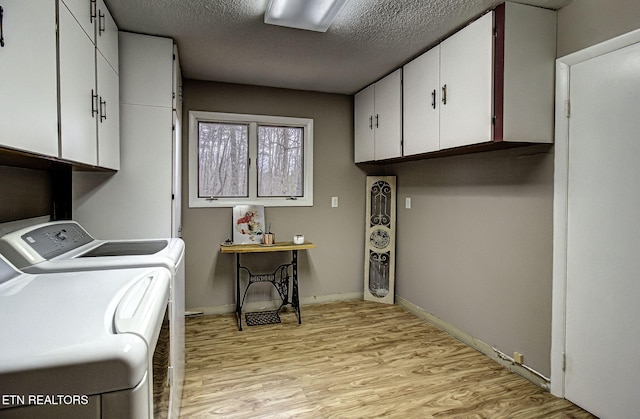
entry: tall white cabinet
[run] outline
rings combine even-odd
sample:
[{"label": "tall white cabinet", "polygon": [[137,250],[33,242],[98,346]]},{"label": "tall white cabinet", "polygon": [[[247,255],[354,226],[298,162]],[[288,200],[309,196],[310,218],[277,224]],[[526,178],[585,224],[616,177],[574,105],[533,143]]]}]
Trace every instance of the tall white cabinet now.
[{"label": "tall white cabinet", "polygon": [[[175,198],[180,196],[179,184],[176,180],[179,176],[180,139],[178,130],[174,128],[174,120],[179,124],[181,109],[174,109],[174,97],[179,96],[181,81],[179,75],[173,76],[180,70],[172,39],[124,32],[119,33],[120,90],[120,127],[121,149],[120,170],[116,173],[98,173],[74,172],[73,188],[74,198],[73,217],[99,238],[141,238],[174,237],[179,235],[180,217]],[[176,101],[176,106],[181,106],[181,101]]]},{"label": "tall white cabinet", "polygon": [[402,156],[401,144],[402,136],[402,69],[397,69],[386,77],[362,90],[355,95],[354,115],[355,123],[355,162],[361,162],[385,159]]}]

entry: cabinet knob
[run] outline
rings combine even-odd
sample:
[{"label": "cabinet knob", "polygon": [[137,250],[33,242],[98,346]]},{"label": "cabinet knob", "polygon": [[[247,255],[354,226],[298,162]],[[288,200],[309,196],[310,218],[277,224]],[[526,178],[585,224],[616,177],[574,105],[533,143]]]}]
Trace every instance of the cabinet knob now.
[{"label": "cabinet knob", "polygon": [[378,128],[379,126],[379,116],[377,113],[375,116],[376,123],[375,121],[375,127]]},{"label": "cabinet knob", "polygon": [[372,114],[369,118],[369,128],[372,129],[373,129],[373,118]]},{"label": "cabinet knob", "polygon": [[434,89],[431,94],[432,96],[432,108],[435,109],[436,109],[436,90]]},{"label": "cabinet knob", "polygon": [[442,101],[445,106],[447,102],[447,86],[445,83],[442,88]]}]

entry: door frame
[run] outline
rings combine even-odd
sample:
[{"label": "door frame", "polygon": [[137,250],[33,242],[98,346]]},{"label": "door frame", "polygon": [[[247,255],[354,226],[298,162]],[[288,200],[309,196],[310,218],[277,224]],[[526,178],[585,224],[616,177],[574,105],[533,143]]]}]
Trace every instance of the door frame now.
[{"label": "door frame", "polygon": [[552,298],[551,380],[550,390],[553,395],[565,398],[565,375],[564,368],[566,337],[567,244],[568,206],[568,166],[570,149],[569,144],[569,121],[570,107],[569,102],[570,94],[569,90],[571,66],[640,42],[640,28],[633,31],[557,59],[556,64],[555,134],[554,171],[553,249]]}]

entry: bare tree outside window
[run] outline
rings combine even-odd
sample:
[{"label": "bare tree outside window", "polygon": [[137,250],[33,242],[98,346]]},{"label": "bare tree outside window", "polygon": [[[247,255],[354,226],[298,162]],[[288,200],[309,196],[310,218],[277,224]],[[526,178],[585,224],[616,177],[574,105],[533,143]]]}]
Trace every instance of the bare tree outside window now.
[{"label": "bare tree outside window", "polygon": [[303,135],[304,131],[301,127],[291,127],[269,126],[259,125],[258,130],[258,197],[303,197],[304,173]]},{"label": "bare tree outside window", "polygon": [[208,122],[200,122],[198,125],[199,131],[198,163],[199,177],[198,193],[200,197],[248,197],[248,125]]}]

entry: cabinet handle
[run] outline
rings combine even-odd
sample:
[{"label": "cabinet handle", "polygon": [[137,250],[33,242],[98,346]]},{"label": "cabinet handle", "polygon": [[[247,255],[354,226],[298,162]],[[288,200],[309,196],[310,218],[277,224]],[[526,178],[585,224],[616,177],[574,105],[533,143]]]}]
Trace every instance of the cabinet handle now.
[{"label": "cabinet handle", "polygon": [[434,89],[431,94],[432,96],[432,108],[435,109],[436,109],[436,90]]},{"label": "cabinet handle", "polygon": [[94,89],[92,89],[91,92],[91,102],[92,118],[96,116],[98,113],[98,96],[94,91]]},{"label": "cabinet handle", "polygon": [[103,100],[101,96],[100,95],[99,104],[99,109],[100,121],[102,124],[103,120],[106,120],[107,118],[107,114],[106,101]]},{"label": "cabinet handle", "polygon": [[4,11],[1,5],[0,7],[0,47],[4,47],[5,45],[5,43],[3,33],[3,17]]},{"label": "cabinet handle", "polygon": [[442,101],[445,106],[447,102],[447,86],[445,83],[442,88]]},{"label": "cabinet handle", "polygon": [[100,11],[98,13],[98,35],[101,36],[102,32],[105,32],[105,14]]},{"label": "cabinet handle", "polygon": [[378,128],[379,126],[379,116],[377,113],[375,116],[376,123],[375,121],[375,127]]},{"label": "cabinet handle", "polygon": [[369,128],[372,129],[373,129],[373,118],[372,114],[369,118]]},{"label": "cabinet handle", "polygon": [[94,19],[96,19],[96,10],[97,6],[96,1],[98,0],[90,0],[89,7],[90,5],[90,23],[94,23]]}]

